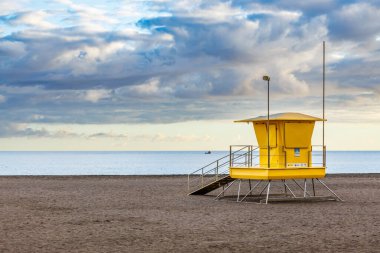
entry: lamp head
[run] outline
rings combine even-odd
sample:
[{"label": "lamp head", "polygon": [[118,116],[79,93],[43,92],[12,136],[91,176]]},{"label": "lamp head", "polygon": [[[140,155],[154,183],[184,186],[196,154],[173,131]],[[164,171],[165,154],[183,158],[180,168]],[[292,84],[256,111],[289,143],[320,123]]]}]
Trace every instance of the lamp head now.
[{"label": "lamp head", "polygon": [[270,77],[268,76],[263,76],[263,80],[268,81],[270,81]]}]

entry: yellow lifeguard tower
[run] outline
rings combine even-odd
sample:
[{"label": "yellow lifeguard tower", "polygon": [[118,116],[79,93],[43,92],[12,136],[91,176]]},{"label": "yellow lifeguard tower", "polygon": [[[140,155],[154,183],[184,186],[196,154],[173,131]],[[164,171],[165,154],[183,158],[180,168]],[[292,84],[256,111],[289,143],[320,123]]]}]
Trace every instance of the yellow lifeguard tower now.
[{"label": "yellow lifeguard tower", "polygon": [[[261,202],[289,200],[342,200],[321,180],[326,174],[326,147],[322,145],[312,145],[312,138],[315,122],[323,121],[323,119],[299,113],[288,112],[269,115],[269,117],[263,116],[235,121],[239,123],[252,123],[257,140],[259,146],[245,145],[231,145],[229,154],[188,175],[188,185],[189,195],[203,195],[222,187],[222,191],[215,198],[220,199],[224,194],[235,182],[239,182],[237,197],[238,203],[247,199],[257,200]],[[280,194],[275,194],[275,198],[270,198],[271,185],[276,181],[284,186],[284,192]],[[315,180],[333,194],[328,196],[316,196]],[[249,191],[240,199],[241,184],[244,180],[249,181]],[[267,183],[258,195],[251,194],[262,182]],[[302,191],[301,195],[297,195],[296,189],[291,189],[291,184]],[[312,183],[311,194],[307,188],[308,180]],[[257,181],[253,188],[250,181]],[[266,189],[266,195],[262,194]],[[301,183],[296,181],[302,179]],[[317,157],[316,161],[312,160]]]},{"label": "yellow lifeguard tower", "polygon": [[[188,175],[188,189],[189,195],[203,195],[222,187],[222,191],[215,198],[219,199],[235,182],[239,181],[237,197],[237,201],[241,202],[249,197],[261,201],[287,200],[312,199],[338,200],[343,201],[320,179],[326,176],[326,148],[324,144],[325,100],[325,42],[323,42],[323,119],[299,113],[287,113],[269,114],[269,76],[263,76],[263,80],[268,82],[268,111],[267,116],[263,116],[235,121],[235,122],[252,123],[257,140],[259,146],[245,145],[231,145],[229,154],[193,172]],[[312,145],[312,135],[316,121],[323,121],[323,144],[318,146]],[[284,193],[277,194],[275,198],[269,198],[271,185],[276,181],[284,185]],[[327,196],[316,196],[315,180],[329,191],[333,195]],[[241,185],[243,180],[249,181],[249,192],[240,200]],[[263,182],[267,183],[258,195],[251,194]],[[302,196],[297,196],[295,190],[290,187],[289,181],[298,189],[302,189]],[[307,184],[308,180],[312,182],[312,193],[308,192]],[[252,187],[251,180],[257,180],[256,184]],[[303,188],[297,180],[303,179]],[[320,160],[313,161],[318,155]],[[266,189],[266,197],[262,194]]]},{"label": "yellow lifeguard tower", "polygon": [[[229,174],[233,178],[263,180],[280,179],[321,178],[325,176],[325,158],[321,164],[315,166],[312,162],[312,146],[311,142],[314,126],[316,121],[324,121],[320,118],[298,113],[280,113],[278,114],[270,115],[269,120],[265,116],[235,121],[238,122],[252,123],[257,139],[259,151],[259,166],[248,166],[240,167],[238,164],[236,167],[232,161]],[[325,149],[323,149],[323,157],[325,157]],[[269,133],[267,131],[269,125]],[[268,136],[269,138],[269,146],[268,143]]]}]

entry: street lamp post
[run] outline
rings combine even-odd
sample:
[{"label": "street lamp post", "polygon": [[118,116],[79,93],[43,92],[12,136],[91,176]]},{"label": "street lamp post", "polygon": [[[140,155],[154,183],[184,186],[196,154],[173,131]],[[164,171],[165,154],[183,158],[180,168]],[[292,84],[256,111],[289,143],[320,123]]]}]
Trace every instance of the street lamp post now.
[{"label": "street lamp post", "polygon": [[268,168],[270,168],[270,144],[269,137],[270,133],[269,124],[269,96],[270,92],[269,88],[270,78],[269,76],[263,76],[263,80],[266,81],[267,81],[267,141],[268,159]]}]

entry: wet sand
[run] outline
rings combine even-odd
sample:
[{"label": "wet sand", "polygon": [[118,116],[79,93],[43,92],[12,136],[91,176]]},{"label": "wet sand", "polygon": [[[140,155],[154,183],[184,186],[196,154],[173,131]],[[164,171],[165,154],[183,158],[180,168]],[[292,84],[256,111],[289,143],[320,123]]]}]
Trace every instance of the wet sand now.
[{"label": "wet sand", "polygon": [[[231,197],[215,202],[211,196],[186,196],[187,177],[183,176],[111,176],[45,177],[0,177],[0,252],[244,252],[380,252],[380,173],[370,175],[334,175],[326,177],[325,182],[343,198],[346,202],[279,203],[266,205],[251,203],[235,203]],[[236,186],[230,193],[236,195]],[[243,192],[247,190],[247,184],[244,184]]]}]

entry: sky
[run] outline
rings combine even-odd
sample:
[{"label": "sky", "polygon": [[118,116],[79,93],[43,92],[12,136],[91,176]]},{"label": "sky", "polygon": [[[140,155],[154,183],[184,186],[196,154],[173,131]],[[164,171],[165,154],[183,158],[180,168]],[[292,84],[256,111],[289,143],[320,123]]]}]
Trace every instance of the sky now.
[{"label": "sky", "polygon": [[[257,144],[251,125],[232,123],[237,120],[266,114],[267,83],[262,80],[263,75],[271,75],[270,96],[271,113],[298,112],[322,117],[322,41],[326,41],[326,140],[328,150],[380,150],[380,1],[311,0],[307,1],[187,0],[162,1],[84,0],[79,1],[63,0],[1,0],[0,5],[0,150],[18,151],[67,150],[227,150],[230,144]],[[313,139],[314,144],[321,144],[322,127],[317,123]]]}]

